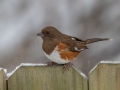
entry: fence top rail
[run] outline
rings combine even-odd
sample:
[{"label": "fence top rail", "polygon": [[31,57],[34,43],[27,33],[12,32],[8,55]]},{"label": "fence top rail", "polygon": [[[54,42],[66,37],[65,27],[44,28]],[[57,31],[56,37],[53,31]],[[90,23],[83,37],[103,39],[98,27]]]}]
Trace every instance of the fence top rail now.
[{"label": "fence top rail", "polygon": [[7,78],[8,78],[16,71],[22,66],[47,66],[47,64],[39,63],[41,64],[33,63],[21,63],[20,65],[15,68],[12,72],[8,73],[7,74]]},{"label": "fence top rail", "polygon": [[[7,74],[7,79],[13,75],[20,67],[25,66],[27,67],[32,66],[47,66],[47,64],[39,63],[41,64],[35,63],[21,63],[20,65],[16,67],[13,71]],[[87,80],[88,79],[85,74],[80,71],[82,70],[78,70],[73,64],[72,66],[83,78]]]},{"label": "fence top rail", "polygon": [[6,73],[7,73],[7,69],[1,68],[0,67],[0,72],[2,70]]},{"label": "fence top rail", "polygon": [[[7,80],[13,73],[14,75],[14,71],[15,73],[20,67],[25,66],[47,66],[47,64],[39,63],[41,64],[35,63],[21,63],[20,65],[16,67],[13,71],[7,74]],[[120,64],[120,61],[101,61],[92,69],[91,70],[89,73],[89,74],[93,72],[97,67],[99,64]],[[79,70],[74,66],[72,67],[82,76],[86,79],[87,79],[86,75],[81,72],[81,70]],[[2,68],[0,68],[0,70],[4,70],[4,71],[6,74],[7,70]]]},{"label": "fence top rail", "polygon": [[94,66],[92,70],[91,68],[91,72],[90,70],[89,74],[93,72],[98,66],[100,64],[120,64],[120,61],[100,61],[95,67]]}]

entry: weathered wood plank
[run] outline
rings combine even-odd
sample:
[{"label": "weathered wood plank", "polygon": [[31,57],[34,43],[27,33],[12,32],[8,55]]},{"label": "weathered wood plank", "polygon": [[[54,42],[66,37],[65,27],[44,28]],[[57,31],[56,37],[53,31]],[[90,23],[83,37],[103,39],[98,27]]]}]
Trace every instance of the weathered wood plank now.
[{"label": "weathered wood plank", "polygon": [[80,74],[81,72],[78,73],[73,67],[71,67],[68,69],[70,70],[63,73],[63,67],[61,66],[33,66],[35,65],[31,66],[25,66],[23,65],[15,71],[8,79],[8,86],[9,90],[88,90],[87,79],[81,75]]},{"label": "weathered wood plank", "polygon": [[89,74],[89,90],[120,90],[120,62],[103,62],[103,61],[99,63],[94,69],[95,70],[92,70]]},{"label": "weathered wood plank", "polygon": [[6,90],[6,75],[3,69],[0,68],[0,90]]}]

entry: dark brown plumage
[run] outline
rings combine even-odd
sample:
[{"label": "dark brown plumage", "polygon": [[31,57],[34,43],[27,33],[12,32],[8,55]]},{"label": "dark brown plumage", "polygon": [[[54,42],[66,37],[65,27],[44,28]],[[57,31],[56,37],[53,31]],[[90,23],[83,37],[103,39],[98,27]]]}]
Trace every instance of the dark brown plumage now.
[{"label": "dark brown plumage", "polygon": [[56,63],[60,64],[64,64],[68,63],[72,61],[77,57],[80,52],[86,50],[84,49],[88,49],[86,45],[92,43],[100,41],[110,40],[112,39],[106,38],[95,38],[84,40],[82,40],[78,38],[64,34],[59,31],[54,27],[50,26],[43,28],[40,34],[39,32],[37,35],[42,37],[43,41],[42,47],[45,54],[49,59]]}]

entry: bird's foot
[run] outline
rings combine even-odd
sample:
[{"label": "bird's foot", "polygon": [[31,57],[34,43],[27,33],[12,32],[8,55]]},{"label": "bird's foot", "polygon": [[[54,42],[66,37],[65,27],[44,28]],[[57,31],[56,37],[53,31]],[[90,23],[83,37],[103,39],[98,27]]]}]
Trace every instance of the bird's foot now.
[{"label": "bird's foot", "polygon": [[70,63],[63,64],[63,72],[66,72],[64,71],[69,70],[70,66],[71,66],[73,65],[69,62]]},{"label": "bird's foot", "polygon": [[57,65],[57,63],[53,62],[47,62],[47,65],[50,66]]}]

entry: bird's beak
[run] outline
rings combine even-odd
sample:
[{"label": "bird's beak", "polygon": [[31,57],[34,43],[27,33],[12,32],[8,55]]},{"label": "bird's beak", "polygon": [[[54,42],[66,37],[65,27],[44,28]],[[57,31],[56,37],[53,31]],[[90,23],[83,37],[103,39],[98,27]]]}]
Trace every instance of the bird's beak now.
[{"label": "bird's beak", "polygon": [[43,33],[38,33],[37,36],[39,36],[44,37]]}]

